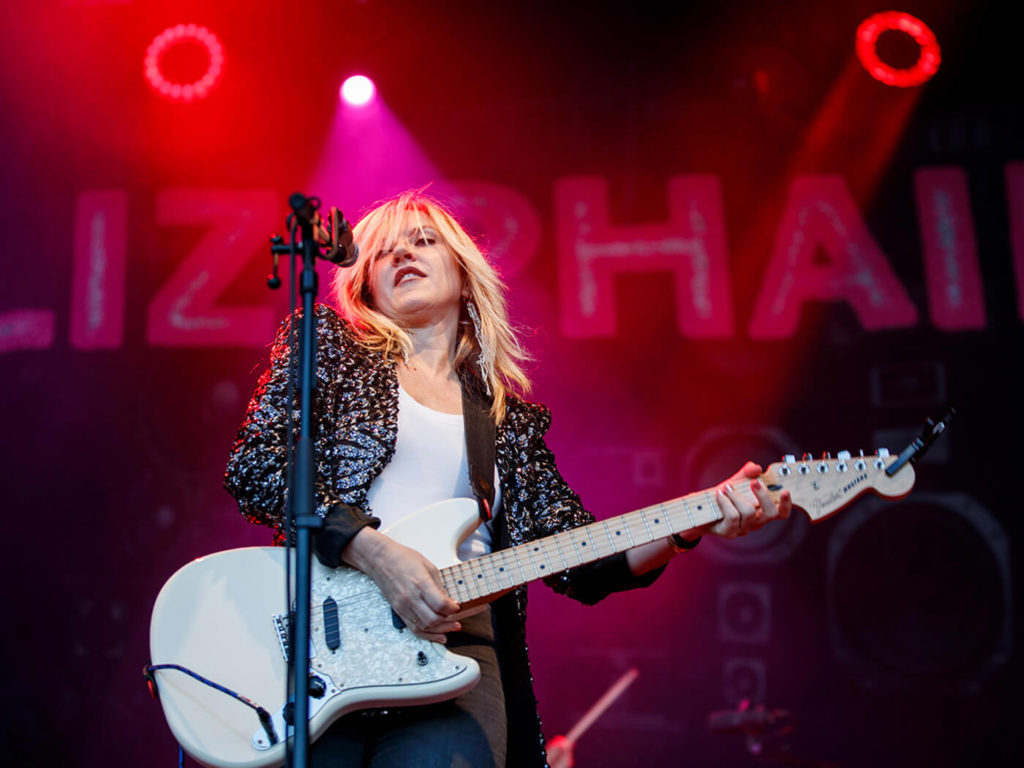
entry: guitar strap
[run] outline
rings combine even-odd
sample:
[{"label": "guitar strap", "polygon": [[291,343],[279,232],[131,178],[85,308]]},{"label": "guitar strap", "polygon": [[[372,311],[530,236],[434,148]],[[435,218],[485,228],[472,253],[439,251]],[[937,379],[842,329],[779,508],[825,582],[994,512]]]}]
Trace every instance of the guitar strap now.
[{"label": "guitar strap", "polygon": [[463,383],[462,390],[462,399],[468,464],[471,484],[478,503],[481,522],[491,521],[495,495],[494,476],[496,427],[485,400],[471,392],[471,387]]}]

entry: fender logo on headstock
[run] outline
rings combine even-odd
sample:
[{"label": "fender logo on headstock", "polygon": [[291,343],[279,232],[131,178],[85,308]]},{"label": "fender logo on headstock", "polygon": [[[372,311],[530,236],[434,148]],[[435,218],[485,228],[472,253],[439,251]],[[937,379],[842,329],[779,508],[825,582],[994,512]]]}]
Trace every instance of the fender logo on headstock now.
[{"label": "fender logo on headstock", "polygon": [[840,489],[834,490],[826,496],[815,500],[816,507],[820,510],[822,507],[840,502],[848,494],[855,488],[868,479],[867,473],[857,476]]}]

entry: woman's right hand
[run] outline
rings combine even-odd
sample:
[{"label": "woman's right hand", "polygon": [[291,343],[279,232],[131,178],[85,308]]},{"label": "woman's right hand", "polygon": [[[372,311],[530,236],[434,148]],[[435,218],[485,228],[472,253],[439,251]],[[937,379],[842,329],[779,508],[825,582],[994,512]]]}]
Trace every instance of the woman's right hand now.
[{"label": "woman's right hand", "polygon": [[443,643],[447,640],[445,633],[460,630],[461,626],[454,616],[461,607],[445,592],[438,568],[416,550],[405,546],[369,527],[363,527],[342,552],[342,561],[369,575],[377,585],[392,608],[413,632],[424,639]]}]

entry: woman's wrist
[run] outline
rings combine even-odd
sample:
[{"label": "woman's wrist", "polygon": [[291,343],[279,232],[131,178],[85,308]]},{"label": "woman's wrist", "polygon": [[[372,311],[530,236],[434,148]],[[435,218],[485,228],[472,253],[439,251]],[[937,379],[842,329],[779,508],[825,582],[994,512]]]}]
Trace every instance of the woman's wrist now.
[{"label": "woman's wrist", "polygon": [[386,536],[369,526],[360,529],[341,553],[341,562],[369,574],[374,567],[383,559],[382,552],[388,542]]},{"label": "woman's wrist", "polygon": [[323,525],[316,533],[313,540],[314,550],[320,562],[329,567],[335,567],[343,562],[350,544],[360,532],[368,528],[372,530],[380,526],[381,520],[356,507],[343,503],[336,503],[325,513]]}]

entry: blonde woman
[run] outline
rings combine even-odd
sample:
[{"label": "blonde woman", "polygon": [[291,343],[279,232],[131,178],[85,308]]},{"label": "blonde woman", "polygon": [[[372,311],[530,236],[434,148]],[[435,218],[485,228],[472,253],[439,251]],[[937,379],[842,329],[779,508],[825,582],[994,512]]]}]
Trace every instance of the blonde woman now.
[{"label": "blonde woman", "polygon": [[[315,445],[318,466],[317,513],[326,520],[315,541],[316,556],[327,566],[348,565],[369,574],[405,624],[424,637],[449,644],[479,662],[483,679],[473,690],[452,701],[383,712],[355,713],[339,719],[311,748],[313,766],[418,766],[499,768],[503,766],[544,766],[545,758],[525,646],[526,589],[516,589],[471,616],[443,589],[437,568],[420,553],[377,530],[432,502],[484,494],[470,481],[464,408],[479,408],[493,423],[493,494],[493,516],[460,545],[459,556],[468,559],[594,521],[560,475],[543,438],[551,419],[547,409],[522,399],[530,384],[522,366],[527,357],[509,324],[501,280],[463,228],[438,202],[415,190],[376,206],[354,228],[362,256],[355,267],[338,272],[332,288],[340,313],[324,305],[317,306],[318,368]],[[692,548],[702,532],[733,538],[790,513],[788,496],[777,507],[755,479],[761,468],[748,463],[717,494],[723,519],[703,530],[659,540],[546,579],[551,587],[587,604],[594,603],[612,592],[650,584],[679,550]],[[225,483],[249,520],[274,527],[280,542],[285,495],[284,465],[289,354],[287,322],[277,337],[269,370],[261,377],[231,456]],[[749,481],[756,502],[746,503],[731,485]]]}]

